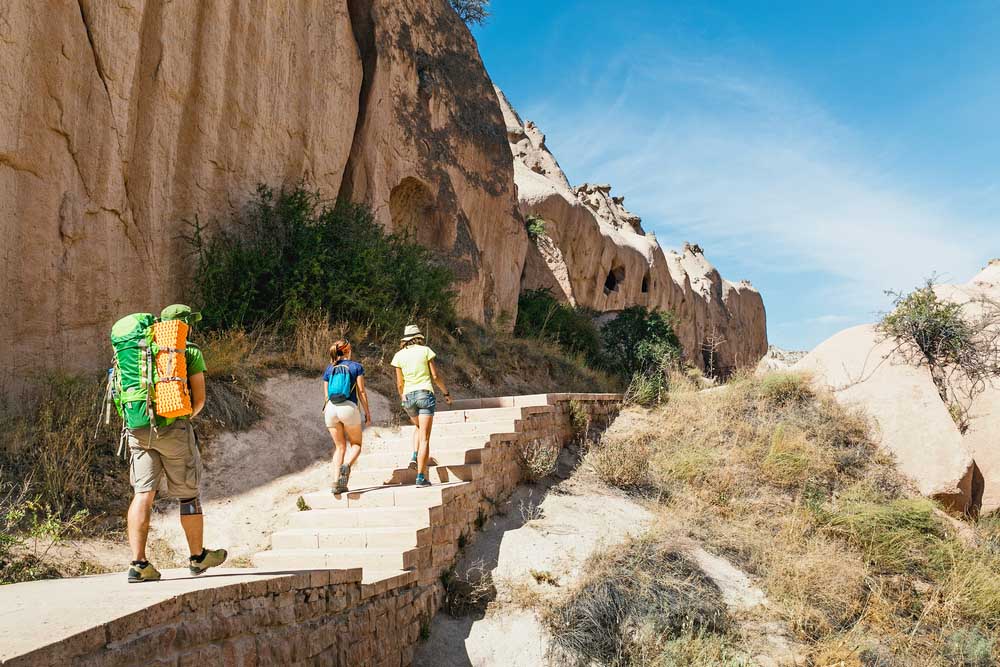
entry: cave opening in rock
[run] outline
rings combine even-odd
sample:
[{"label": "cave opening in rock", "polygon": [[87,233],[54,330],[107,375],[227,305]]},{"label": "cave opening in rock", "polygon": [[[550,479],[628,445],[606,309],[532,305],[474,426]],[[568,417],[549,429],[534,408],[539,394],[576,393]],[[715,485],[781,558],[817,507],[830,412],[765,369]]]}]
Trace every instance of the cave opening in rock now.
[{"label": "cave opening in rock", "polygon": [[417,178],[406,177],[390,192],[389,205],[393,232],[406,235],[422,245],[439,249],[447,249],[453,241],[451,231],[440,215],[430,188]]},{"label": "cave opening in rock", "polygon": [[648,293],[650,286],[650,277],[648,271],[643,277],[641,284],[641,293]]},{"label": "cave opening in rock", "polygon": [[611,269],[608,273],[604,285],[604,293],[607,294],[618,291],[619,286],[625,279],[625,271],[623,267],[617,267]]}]

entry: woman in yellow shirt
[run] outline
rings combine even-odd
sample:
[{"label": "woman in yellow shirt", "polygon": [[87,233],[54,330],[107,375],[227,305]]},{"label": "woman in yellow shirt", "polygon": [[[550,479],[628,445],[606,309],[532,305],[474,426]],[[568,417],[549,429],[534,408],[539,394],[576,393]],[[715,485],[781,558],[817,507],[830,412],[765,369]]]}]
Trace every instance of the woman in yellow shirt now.
[{"label": "woman in yellow shirt", "polygon": [[391,365],[396,368],[396,383],[401,399],[401,404],[415,426],[412,463],[416,463],[417,468],[416,487],[428,487],[432,485],[426,476],[429,455],[429,443],[436,403],[434,383],[440,388],[448,404],[452,404],[452,399],[443,380],[433,363],[436,353],[424,344],[425,339],[418,326],[410,325],[405,327],[400,349],[393,357]]}]

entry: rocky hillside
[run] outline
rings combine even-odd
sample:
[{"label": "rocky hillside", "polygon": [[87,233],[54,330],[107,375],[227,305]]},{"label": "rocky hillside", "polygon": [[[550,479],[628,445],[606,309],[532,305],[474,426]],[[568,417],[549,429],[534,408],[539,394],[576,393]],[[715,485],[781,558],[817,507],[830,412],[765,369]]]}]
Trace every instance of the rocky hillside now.
[{"label": "rocky hillside", "polygon": [[523,121],[502,92],[498,91],[514,162],[520,213],[544,219],[545,233],[529,246],[521,283],[523,289],[547,288],[567,302],[611,314],[633,305],[673,311],[679,318],[678,333],[687,358],[702,367],[724,372],[756,363],[768,350],[765,311],[760,294],[746,281],[734,284],[722,278],[697,245],[685,244],[681,253],[662,249],[654,236],[643,231],[640,218],[626,210],[623,197],[611,196],[611,185],[585,183],[574,188],[545,144],[545,136],[534,123]]},{"label": "rocky hillside", "polygon": [[[327,0],[321,3],[271,2],[250,7],[240,0],[206,3],[81,0],[77,3],[11,2],[0,7],[0,216],[4,239],[0,315],[10,327],[0,363],[14,378],[32,373],[41,365],[91,369],[106,358],[106,328],[123,312],[156,307],[185,295],[191,268],[185,240],[194,219],[211,226],[243,208],[257,184],[281,185],[306,180],[331,198],[340,194],[371,205],[378,221],[391,230],[405,230],[436,251],[456,272],[459,314],[482,323],[511,322],[521,287],[544,284],[545,272],[562,272],[567,298],[606,312],[634,303],[674,309],[681,317],[682,340],[695,359],[710,333],[726,341],[718,348],[719,366],[756,362],[766,349],[763,309],[756,291],[723,281],[696,248],[666,256],[601,186],[584,186],[578,193],[511,158],[507,137],[516,131],[537,135],[523,126],[508,128],[470,32],[445,0]],[[564,259],[548,263],[524,232],[522,213],[537,211],[552,219],[551,242]],[[606,295],[604,273],[619,277]],[[545,195],[545,188],[560,188],[558,197]],[[524,175],[540,179],[534,190]]]}]

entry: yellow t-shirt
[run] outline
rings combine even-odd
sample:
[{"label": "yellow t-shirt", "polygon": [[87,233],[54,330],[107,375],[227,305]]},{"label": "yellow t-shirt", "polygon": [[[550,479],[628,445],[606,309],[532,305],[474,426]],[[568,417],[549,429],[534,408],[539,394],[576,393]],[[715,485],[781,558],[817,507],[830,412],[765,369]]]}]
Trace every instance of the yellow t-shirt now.
[{"label": "yellow t-shirt", "polygon": [[414,344],[402,349],[395,354],[391,361],[391,365],[401,369],[404,377],[404,395],[414,391],[423,390],[433,391],[432,378],[428,362],[436,356],[433,350],[424,345]]}]

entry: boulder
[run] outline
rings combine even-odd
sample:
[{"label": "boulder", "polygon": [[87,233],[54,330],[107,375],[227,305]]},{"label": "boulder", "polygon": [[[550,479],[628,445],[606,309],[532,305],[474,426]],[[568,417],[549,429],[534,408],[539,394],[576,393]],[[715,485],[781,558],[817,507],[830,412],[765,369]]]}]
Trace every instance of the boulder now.
[{"label": "boulder", "polygon": [[563,301],[613,315],[633,305],[673,312],[677,317],[677,332],[687,358],[700,367],[725,374],[737,368],[755,365],[767,350],[766,317],[761,295],[747,282],[732,283],[722,278],[698,246],[686,244],[681,252],[664,251],[654,236],[643,231],[640,218],[626,209],[623,197],[613,196],[611,185],[586,183],[574,188],[545,143],[545,136],[534,123],[522,120],[501,90],[496,90],[506,126],[507,137],[513,159],[519,209],[524,216],[536,216],[544,220],[545,234],[530,245],[520,282],[522,289],[548,288]]},{"label": "boulder", "polygon": [[[979,481],[982,485],[982,514],[1000,510],[1000,377],[973,398],[969,411],[969,426],[964,435],[964,443],[977,464],[980,475]],[[974,318],[983,315],[984,306],[991,309],[1000,307],[1000,260],[993,260],[986,268],[964,285],[937,285],[935,290],[939,297],[964,305],[964,312]]]},{"label": "boulder", "polygon": [[973,510],[977,500],[974,485],[976,469],[972,456],[941,398],[927,368],[911,364],[894,350],[894,344],[880,339],[873,325],[862,325],[842,331],[819,345],[794,366],[794,370],[811,373],[817,383],[829,389],[838,400],[846,404],[861,406],[877,425],[879,444],[894,455],[899,471],[914,481],[922,494],[937,499],[950,510],[963,513]]}]

